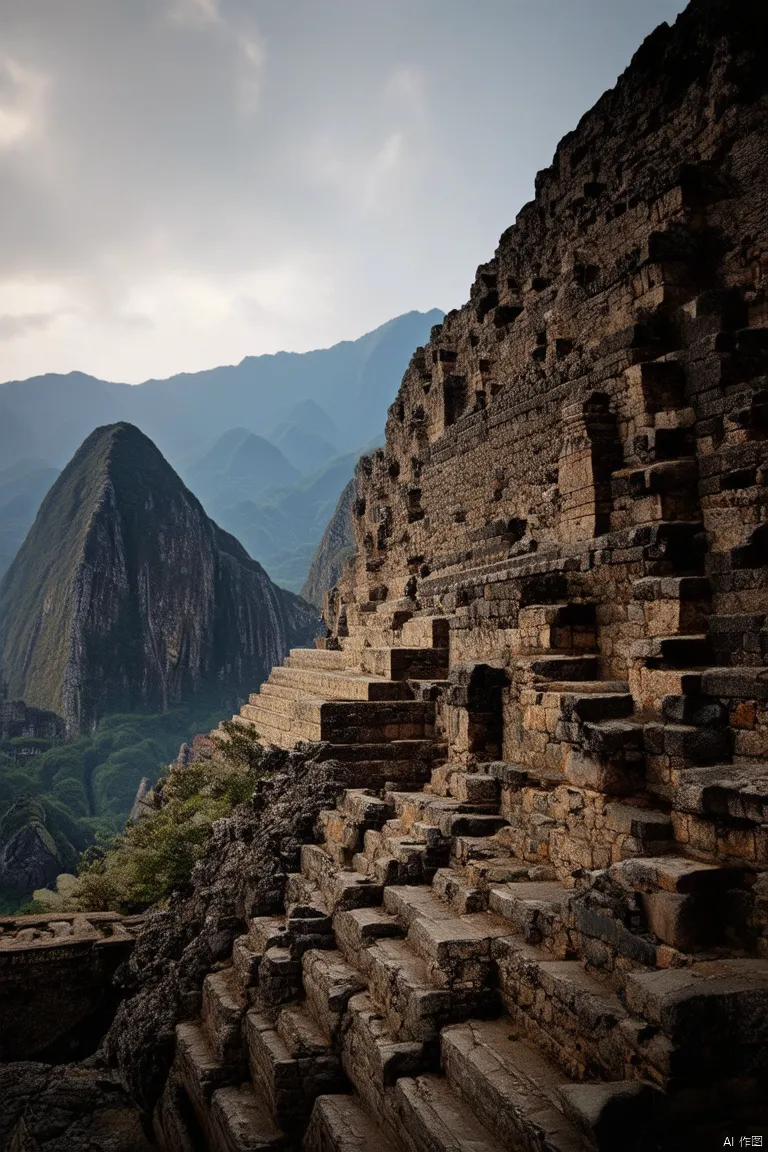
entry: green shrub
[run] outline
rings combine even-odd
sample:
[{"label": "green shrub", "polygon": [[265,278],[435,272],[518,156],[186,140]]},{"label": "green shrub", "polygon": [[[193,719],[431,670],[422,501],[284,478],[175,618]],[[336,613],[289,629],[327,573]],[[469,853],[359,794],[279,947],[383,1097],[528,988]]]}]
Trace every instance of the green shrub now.
[{"label": "green shrub", "polygon": [[219,741],[219,752],[210,758],[174,768],[166,779],[155,790],[155,809],[135,823],[131,823],[105,848],[91,848],[82,859],[77,901],[79,908],[91,911],[114,910],[127,913],[143,910],[166,900],[171,893],[188,882],[195,865],[202,855],[213,823],[251,796],[258,775],[259,747],[254,737],[246,735],[246,741]]}]

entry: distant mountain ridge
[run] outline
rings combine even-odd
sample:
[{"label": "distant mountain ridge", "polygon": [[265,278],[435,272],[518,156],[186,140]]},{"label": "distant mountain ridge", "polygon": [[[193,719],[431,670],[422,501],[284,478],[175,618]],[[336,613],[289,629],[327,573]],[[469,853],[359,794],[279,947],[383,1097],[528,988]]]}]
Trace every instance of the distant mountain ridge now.
[{"label": "distant mountain ridge", "polygon": [[[237,425],[266,436],[286,418],[286,412],[309,402],[320,406],[326,418],[317,426],[303,427],[328,442],[339,452],[353,451],[379,433],[413,351],[428,340],[432,326],[443,321],[443,312],[436,310],[427,313],[411,312],[396,318],[356,340],[305,353],[281,353],[247,357],[240,363],[131,386],[98,379],[83,373],[51,374],[0,384],[0,422],[13,431],[0,439],[5,467],[24,457],[36,457],[61,468],[95,426],[127,421],[141,428],[172,462],[207,449],[216,438]],[[339,436],[329,435],[327,420]]]},{"label": "distant mountain ridge", "polygon": [[353,477],[343,489],[333,514],[314,553],[306,581],[301,589],[301,596],[322,612],[326,593],[335,585],[342,573],[345,560],[355,552],[353,521],[353,509],[355,494],[355,483]]},{"label": "distant mountain ridge", "polygon": [[171,705],[201,695],[219,703],[237,700],[252,690],[293,645],[310,642],[317,628],[317,616],[304,601],[276,586],[236,540],[212,521],[148,437],[128,423],[97,428],[86,440],[51,488],[25,541],[0,586],[0,674],[7,681],[9,696],[64,715],[70,730],[86,730],[103,714],[119,711],[162,711]]}]

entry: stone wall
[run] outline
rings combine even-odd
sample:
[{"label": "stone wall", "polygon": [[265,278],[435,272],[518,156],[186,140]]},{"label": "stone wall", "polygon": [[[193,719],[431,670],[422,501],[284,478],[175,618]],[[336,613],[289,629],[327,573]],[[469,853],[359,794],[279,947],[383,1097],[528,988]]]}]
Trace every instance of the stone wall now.
[{"label": "stone wall", "polygon": [[[737,762],[742,779],[764,780],[768,758],[768,523],[766,519],[768,467],[768,205],[765,79],[753,47],[765,37],[765,14],[757,4],[691,4],[672,30],[663,25],[647,40],[617,84],[560,144],[551,166],[536,177],[536,196],[502,237],[494,258],[479,268],[467,303],[434,329],[429,346],[417,350],[388,416],[386,448],[360,461],[354,510],[357,553],[328,601],[329,644],[346,649],[397,643],[421,616],[446,618],[452,667],[490,664],[505,670],[502,758],[613,794],[648,795],[674,811],[676,835],[694,850],[768,865],[766,830],[704,829],[690,791],[681,791],[681,770]],[[584,768],[585,754],[606,758],[551,691],[542,699],[530,661],[535,653],[593,654],[602,684],[628,687],[633,700],[615,706],[643,719],[613,768]],[[466,716],[453,714],[452,693],[443,693],[437,710],[455,757],[476,757]]]},{"label": "stone wall", "polygon": [[120,997],[112,981],[118,966],[129,957],[141,917],[124,918],[114,913],[68,914],[61,913],[0,918],[0,1061],[46,1060],[56,1063],[81,1058],[94,1051],[111,1021]]}]

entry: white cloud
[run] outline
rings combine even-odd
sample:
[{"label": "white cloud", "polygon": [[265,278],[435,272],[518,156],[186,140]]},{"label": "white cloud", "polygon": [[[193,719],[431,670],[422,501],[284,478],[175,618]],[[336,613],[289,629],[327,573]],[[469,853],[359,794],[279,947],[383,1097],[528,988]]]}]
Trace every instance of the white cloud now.
[{"label": "white cloud", "polygon": [[240,51],[240,103],[242,112],[246,115],[251,115],[258,110],[262,86],[266,57],[265,47],[254,31],[250,31],[246,33],[240,33],[237,38]]},{"label": "white cloud", "polygon": [[25,67],[9,56],[0,59],[0,150],[10,148],[18,144],[40,127],[44,109],[44,100],[48,82],[47,78],[41,73]]},{"label": "white cloud", "polygon": [[57,319],[57,313],[32,313],[30,314],[12,314],[0,315],[0,341],[7,341],[19,338],[33,332],[38,332],[47,328]]},{"label": "white cloud", "polygon": [[201,26],[218,23],[221,19],[220,6],[219,0],[173,0],[169,13],[169,18],[175,23],[194,26]]},{"label": "white cloud", "polygon": [[[487,258],[533,188],[534,171],[550,162],[556,142],[620,72],[646,32],[684,6],[685,0],[650,0],[634,5],[605,0],[482,1],[443,0],[165,0],[0,0],[0,316],[5,334],[0,378],[76,369],[130,381],[229,362],[280,347],[301,350],[352,337],[409,308],[452,307],[464,299],[477,263]],[[541,54],[547,54],[549,83],[541,86]]]}]

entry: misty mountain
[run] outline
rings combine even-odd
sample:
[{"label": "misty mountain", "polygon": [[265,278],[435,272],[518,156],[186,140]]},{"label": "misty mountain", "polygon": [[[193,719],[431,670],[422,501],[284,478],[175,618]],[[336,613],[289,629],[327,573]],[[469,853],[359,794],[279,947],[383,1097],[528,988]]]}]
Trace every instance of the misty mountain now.
[{"label": "misty mountain", "polygon": [[[127,421],[141,428],[173,463],[208,449],[215,439],[234,427],[243,427],[264,437],[279,425],[278,438],[292,427],[300,427],[342,452],[353,450],[379,433],[413,351],[428,340],[432,325],[442,322],[443,314],[436,309],[426,314],[412,312],[392,320],[360,338],[318,351],[246,357],[240,364],[178,375],[133,386],[102,380],[77,372],[47,375],[0,384],[0,427],[7,429],[0,443],[5,468],[25,457],[36,457],[61,468],[95,426]],[[304,422],[295,415],[309,402],[320,406],[327,415],[320,423]]]},{"label": "misty mountain", "polygon": [[353,517],[353,508],[355,496],[355,479],[350,479],[344,488],[312,559],[307,578],[301,589],[301,596],[322,611],[326,592],[335,585],[342,573],[345,560],[355,552]]},{"label": "misty mountain", "polygon": [[0,470],[0,579],[10,565],[34,520],[41,502],[58,475],[58,470],[47,466],[44,461],[32,460],[21,460],[10,467]]},{"label": "misty mountain", "polygon": [[301,472],[289,462],[279,448],[268,440],[245,429],[230,429],[218,439],[211,449],[197,460],[179,467],[179,471],[186,483],[213,516],[238,503],[294,484],[301,479]]}]

